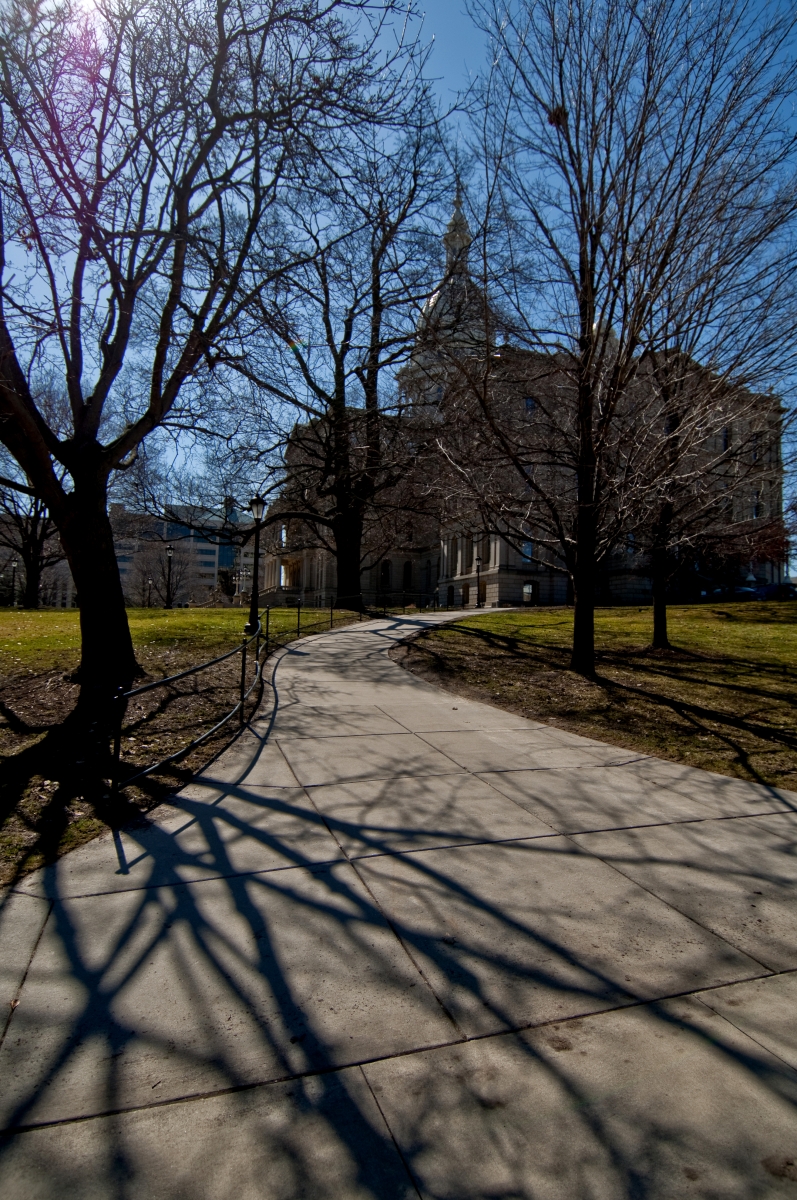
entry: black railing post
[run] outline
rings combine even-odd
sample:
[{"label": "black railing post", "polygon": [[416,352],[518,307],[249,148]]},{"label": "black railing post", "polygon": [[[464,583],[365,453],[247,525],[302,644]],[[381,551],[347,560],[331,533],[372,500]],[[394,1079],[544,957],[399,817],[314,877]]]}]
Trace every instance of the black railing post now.
[{"label": "black railing post", "polygon": [[244,722],[244,700],[246,688],[246,673],[247,651],[247,637],[244,633],[242,641],[241,650],[242,657],[240,681],[240,695],[239,726],[243,728]]},{"label": "black railing post", "polygon": [[301,607],[301,599],[299,599],[297,603],[297,638],[301,637],[300,636]]},{"label": "black railing post", "polygon": [[330,629],[334,628],[333,627],[334,615],[334,598],[331,598],[330,603]]},{"label": "black railing post", "polygon": [[111,799],[117,799],[119,791],[120,757],[121,747],[122,725],[125,707],[123,690],[120,686],[114,697],[114,731],[111,770]]},{"label": "black railing post", "polygon": [[270,606],[266,606],[265,647],[265,652],[264,659],[267,659],[269,655],[270,617]]}]

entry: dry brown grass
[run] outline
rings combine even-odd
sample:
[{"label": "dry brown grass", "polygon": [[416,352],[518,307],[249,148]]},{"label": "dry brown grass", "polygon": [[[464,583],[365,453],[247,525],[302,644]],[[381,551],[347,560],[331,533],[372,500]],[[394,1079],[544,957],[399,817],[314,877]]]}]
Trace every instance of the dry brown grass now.
[{"label": "dry brown grass", "polygon": [[[0,639],[5,674],[0,678],[0,885],[7,884],[106,830],[139,821],[229,745],[238,732],[238,716],[197,748],[115,796],[101,783],[88,783],[74,764],[68,719],[80,690],[69,675],[78,663],[79,635],[76,612],[0,610]],[[216,724],[238,701],[241,657],[235,656],[213,668],[132,699],[125,714],[121,751],[121,780],[177,751]],[[137,657],[145,675],[139,682],[167,677],[221,654],[238,644],[246,614],[239,610],[132,610],[130,620]],[[296,635],[296,609],[271,612],[271,632],[289,639]],[[302,613],[302,631],[310,633],[329,626],[327,613]],[[256,687],[246,707],[250,715],[260,696]],[[336,612],[335,624],[348,623],[353,614]],[[250,653],[247,675],[248,685],[254,676]]]},{"label": "dry brown grass", "polygon": [[[0,884],[9,882],[94,837],[108,826],[114,827],[140,819],[230,743],[238,731],[237,718],[185,757],[128,788],[115,800],[106,788],[82,784],[76,777],[60,731],[77,698],[78,687],[56,671],[2,679],[0,746],[3,772],[0,787]],[[220,719],[236,703],[240,665],[237,656],[207,671],[131,701],[124,720],[121,762],[122,779],[182,748]],[[174,673],[196,663],[196,656],[185,650],[138,652],[141,665],[154,677]],[[257,688],[250,699],[250,712],[259,693]]]}]

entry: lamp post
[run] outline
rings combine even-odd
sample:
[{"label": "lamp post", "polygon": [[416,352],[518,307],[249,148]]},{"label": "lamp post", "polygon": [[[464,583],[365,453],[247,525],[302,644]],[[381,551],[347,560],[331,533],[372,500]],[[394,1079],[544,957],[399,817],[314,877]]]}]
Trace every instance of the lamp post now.
[{"label": "lamp post", "polygon": [[172,559],[174,551],[173,546],[167,545],[165,553],[167,557],[167,582],[166,609],[172,609],[173,605],[172,600],[171,579],[172,581]]},{"label": "lamp post", "polygon": [[150,577],[148,577],[147,582],[147,607],[152,607],[152,595],[153,579]]},{"label": "lamp post", "polygon": [[261,523],[265,507],[265,502],[261,496],[251,498],[249,506],[255,522],[254,535],[254,553],[252,585],[251,590],[249,619],[244,631],[251,636],[255,633],[258,627],[258,620],[259,598],[258,591],[259,573],[260,535]]},{"label": "lamp post", "polygon": [[476,567],[476,587],[477,591],[476,604],[477,609],[481,607],[480,576],[481,565],[482,561],[481,556],[477,555],[475,559]]},{"label": "lamp post", "polygon": [[11,606],[16,608],[16,578],[18,563],[18,561],[16,557],[12,559],[12,595]]}]

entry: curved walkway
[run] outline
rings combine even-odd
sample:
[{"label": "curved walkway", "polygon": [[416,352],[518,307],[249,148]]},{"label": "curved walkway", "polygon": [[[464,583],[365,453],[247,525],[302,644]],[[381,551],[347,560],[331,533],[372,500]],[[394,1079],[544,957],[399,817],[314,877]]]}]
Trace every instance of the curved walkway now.
[{"label": "curved walkway", "polygon": [[101,838],[32,876],[0,902],[0,997],[9,1015],[0,1054],[0,1193],[7,1200],[399,1200],[615,1200],[695,1196],[723,1200],[797,1196],[797,796],[630,753],[442,692],[398,668],[387,656],[392,644],[435,618],[396,618],[362,624],[294,644],[275,663],[273,701],[237,744],[143,828]]}]

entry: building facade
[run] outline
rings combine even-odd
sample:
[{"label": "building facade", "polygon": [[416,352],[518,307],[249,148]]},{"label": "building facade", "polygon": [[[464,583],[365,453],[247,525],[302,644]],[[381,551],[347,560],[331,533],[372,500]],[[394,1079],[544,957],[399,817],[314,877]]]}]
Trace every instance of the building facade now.
[{"label": "building facade", "polygon": [[[482,529],[473,505],[445,503],[428,512],[412,541],[403,535],[387,550],[364,538],[361,592],[365,605],[409,605],[465,608],[565,604],[572,599],[569,576],[552,545],[530,521],[527,532],[508,540],[499,531]],[[504,359],[513,382],[505,384],[506,405],[517,405],[520,422],[533,422],[537,389],[561,390],[565,373],[552,356],[495,345],[495,323],[482,289],[472,280],[468,263],[471,234],[457,194],[452,217],[443,237],[446,256],[446,276],[421,310],[410,359],[397,375],[398,387],[421,425],[432,424],[452,385],[452,364]],[[730,421],[717,436],[726,446],[705,443],[700,450],[707,462],[720,462],[730,440],[746,439],[748,484],[734,487],[728,508],[716,503],[729,483],[722,471],[712,468],[713,510],[725,512],[726,521],[751,535],[766,523],[782,527],[782,465],[780,461],[777,399],[760,398],[771,419],[755,434]],[[334,602],[337,584],[334,553],[311,545],[295,522],[288,522],[266,548],[263,587],[264,603],[324,606]],[[685,551],[672,596],[687,600],[710,596],[719,586],[779,584],[787,580],[785,554],[776,547],[768,555],[745,561],[742,553],[722,564],[706,551]],[[601,604],[648,604],[653,596],[648,556],[629,532],[600,565],[596,600]],[[636,388],[649,386],[648,366],[640,369]],[[427,490],[427,479],[416,479],[418,495]],[[562,482],[551,479],[552,491]]]}]

